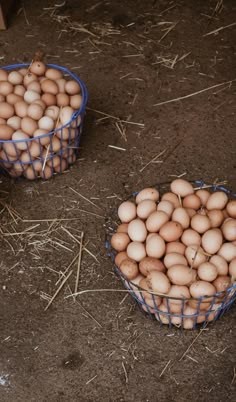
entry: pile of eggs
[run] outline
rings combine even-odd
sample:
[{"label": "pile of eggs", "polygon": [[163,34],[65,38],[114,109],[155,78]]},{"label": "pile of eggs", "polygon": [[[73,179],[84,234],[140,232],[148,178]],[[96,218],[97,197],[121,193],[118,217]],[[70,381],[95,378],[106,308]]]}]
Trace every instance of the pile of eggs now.
[{"label": "pile of eggs", "polygon": [[[80,84],[70,77],[66,79],[61,70],[46,66],[42,61],[34,61],[28,69],[24,68],[8,71],[0,68],[0,164],[7,169],[12,176],[19,176],[23,175],[29,179],[34,179],[38,176],[48,179],[56,172],[63,172],[67,166],[75,161],[76,138],[79,134],[80,116],[69,125],[74,112],[80,109],[83,102]],[[52,130],[57,130],[52,134]]]},{"label": "pile of eggs", "polygon": [[224,191],[218,191],[210,192],[207,188],[195,189],[189,181],[182,179],[174,179],[170,185],[170,190],[161,196],[156,188],[145,188],[136,195],[135,202],[129,201],[122,202],[118,209],[118,215],[121,223],[111,238],[111,245],[116,252],[115,263],[126,280],[127,287],[133,289],[135,298],[139,301],[143,309],[155,315],[156,319],[165,324],[171,324],[190,329],[197,323],[213,320],[225,300],[226,290],[233,285],[236,280],[236,200],[230,200]]}]

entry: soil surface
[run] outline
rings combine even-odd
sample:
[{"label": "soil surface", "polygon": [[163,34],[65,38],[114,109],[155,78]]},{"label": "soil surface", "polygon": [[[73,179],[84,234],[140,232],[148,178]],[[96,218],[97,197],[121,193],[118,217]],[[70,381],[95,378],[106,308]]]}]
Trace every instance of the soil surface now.
[{"label": "soil surface", "polygon": [[[69,171],[46,182],[41,180],[32,182],[21,179],[17,181],[1,176],[1,197],[0,328],[0,402],[136,402],[234,401],[236,397],[236,361],[235,330],[236,308],[232,309],[218,321],[202,332],[163,328],[143,315],[131,297],[119,292],[84,292],[75,299],[65,297],[74,291],[79,249],[79,236],[83,230],[86,249],[83,253],[78,290],[99,289],[122,289],[122,284],[113,271],[113,266],[105,248],[106,217],[112,216],[119,202],[133,192],[154,183],[168,181],[181,174],[190,179],[202,179],[209,183],[215,180],[227,180],[229,187],[236,189],[235,81],[236,25],[236,6],[235,1],[200,0],[160,1],[110,1],[88,0],[49,1],[25,0],[12,15],[8,30],[0,33],[1,65],[31,61],[34,52],[39,49],[44,51],[46,61],[68,67],[83,79],[88,88],[89,99],[79,158]],[[45,311],[49,299],[56,292],[60,272],[68,268],[70,277],[49,308]],[[174,102],[158,105],[169,100],[184,97],[225,82],[225,84]]]}]

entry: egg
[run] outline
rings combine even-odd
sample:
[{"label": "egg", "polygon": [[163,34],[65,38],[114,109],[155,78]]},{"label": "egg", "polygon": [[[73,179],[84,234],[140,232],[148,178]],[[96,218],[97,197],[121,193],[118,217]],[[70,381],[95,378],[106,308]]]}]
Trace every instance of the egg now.
[{"label": "egg", "polygon": [[69,123],[73,116],[74,110],[69,106],[65,106],[67,107],[63,107],[60,111],[60,120],[62,124],[63,125],[67,125],[65,124]]},{"label": "egg", "polygon": [[127,252],[125,251],[120,251],[122,252],[118,252],[115,257],[115,265],[119,268],[123,260],[127,259],[128,257]]},{"label": "egg", "polygon": [[121,263],[119,268],[122,273],[128,280],[132,280],[133,279],[137,276],[139,272],[138,270],[138,266],[137,262],[129,258],[126,259],[121,262]]},{"label": "egg", "polygon": [[158,201],[159,197],[159,193],[157,189],[153,188],[145,188],[139,192],[136,197],[136,202],[138,205],[141,201],[146,200],[152,200],[156,202]]},{"label": "egg", "polygon": [[50,179],[53,175],[53,168],[52,170],[49,166],[45,166],[44,169],[39,172],[42,179],[46,180]]},{"label": "egg", "polygon": [[231,200],[231,202],[230,200],[226,206],[226,210],[229,216],[233,218],[236,218],[236,200]]},{"label": "egg", "polygon": [[37,160],[33,160],[32,162],[32,165],[33,169],[37,172],[41,171],[43,169],[43,165],[42,161],[35,159]]},{"label": "egg", "polygon": [[202,246],[205,251],[210,254],[215,254],[218,252],[222,245],[223,241],[223,237],[221,231],[218,229],[210,229],[205,232],[202,237]]},{"label": "egg", "polygon": [[27,116],[28,117],[23,117],[21,121],[21,128],[23,132],[31,136],[33,136],[34,131],[36,131],[38,127],[37,122],[33,119]]},{"label": "egg", "polygon": [[158,296],[154,296],[153,294],[147,295],[149,294],[145,295],[145,300],[146,306],[147,304],[150,308],[150,310],[153,314],[154,312],[162,302],[162,298]]},{"label": "egg", "polygon": [[211,300],[208,300],[210,299],[199,301],[202,299],[196,300],[192,299],[188,301],[188,305],[193,308],[197,310],[195,311],[201,312],[205,311],[212,305]]},{"label": "egg", "polygon": [[183,303],[182,299],[186,299],[190,298],[190,294],[189,290],[187,286],[172,285],[167,295],[170,299],[169,300],[169,304],[170,302],[172,306],[174,305],[179,306],[182,308]]},{"label": "egg", "polygon": [[28,117],[29,117],[35,120],[38,120],[42,118],[44,114],[44,110],[43,109],[40,105],[35,103],[31,103],[28,108],[27,111]]},{"label": "egg", "polygon": [[0,124],[7,124],[7,120],[0,117]]},{"label": "egg", "polygon": [[35,180],[37,176],[37,174],[30,165],[29,167],[25,169],[24,174],[25,177],[29,180]]},{"label": "egg", "polygon": [[27,91],[33,91],[39,94],[41,94],[41,86],[39,82],[37,81],[32,81],[27,87]]},{"label": "egg", "polygon": [[123,223],[119,225],[116,230],[117,233],[128,233],[128,223]]},{"label": "egg", "polygon": [[50,136],[45,134],[48,134],[48,130],[42,129],[38,129],[33,133],[33,137],[36,138],[41,137],[38,140],[41,145],[44,146],[49,144],[50,142]]},{"label": "egg", "polygon": [[184,197],[190,194],[193,194],[194,192],[193,185],[186,180],[178,178],[178,179],[173,180],[170,186],[170,188],[173,193],[182,197]]},{"label": "egg", "polygon": [[78,110],[80,109],[82,104],[83,100],[82,96],[78,94],[79,95],[74,95],[70,97],[70,105],[73,109]]},{"label": "egg", "polygon": [[60,173],[64,172],[67,168],[67,160],[63,159],[61,159],[60,165],[54,168],[55,172]]},{"label": "egg", "polygon": [[13,132],[14,132],[14,129],[10,126],[6,124],[0,124],[0,140],[11,140]]},{"label": "egg", "polygon": [[32,90],[27,90],[24,94],[24,101],[30,104],[30,103],[34,103],[33,102],[40,99],[40,95],[39,93]]},{"label": "egg", "polygon": [[170,266],[167,271],[167,275],[171,282],[175,285],[188,285],[192,283],[194,279],[193,274],[193,270],[187,266],[185,265],[179,264],[178,264]]},{"label": "egg", "polygon": [[128,234],[131,240],[133,241],[144,242],[147,236],[147,230],[144,222],[140,219],[135,219],[131,221],[128,226]]},{"label": "egg", "polygon": [[146,252],[144,244],[140,242],[136,242],[136,241],[128,244],[127,251],[128,257],[138,262],[140,261],[146,256]]},{"label": "egg", "polygon": [[184,255],[186,247],[184,244],[178,241],[172,241],[174,242],[170,242],[166,243],[166,254],[173,253],[177,253],[183,255]]},{"label": "egg", "polygon": [[41,101],[43,100],[41,99],[37,100],[33,103],[41,106],[43,110],[45,110],[47,106],[45,103],[46,102]]},{"label": "egg", "polygon": [[[61,158],[57,155],[55,155],[55,156],[51,158],[51,159],[47,161],[47,166],[54,168],[60,165]],[[128,232],[124,232],[122,233],[126,233]]]},{"label": "egg", "polygon": [[13,93],[10,93],[10,94],[6,96],[6,101],[8,104],[15,105],[15,103],[23,100],[24,99],[20,96]]},{"label": "egg", "polygon": [[14,94],[18,95],[22,97],[23,97],[26,90],[24,86],[22,85],[16,85],[14,88]]},{"label": "egg", "polygon": [[13,88],[14,88],[12,84],[10,82],[6,81],[0,81],[0,94],[4,96],[6,96],[11,93],[13,92]]},{"label": "egg", "polygon": [[16,146],[16,144],[9,142],[10,143],[6,142],[3,145],[3,149],[7,155],[9,157],[6,159],[15,160],[18,158],[20,152],[18,150]]},{"label": "egg", "polygon": [[29,152],[31,156],[31,158],[36,158],[41,156],[42,152],[42,148],[39,143],[38,141],[31,141],[30,148],[29,147]]},{"label": "egg", "polygon": [[68,95],[64,93],[58,93],[56,96],[56,102],[59,107],[63,107],[71,105],[70,104],[70,99],[69,95]]},{"label": "egg", "polygon": [[0,102],[0,117],[6,119],[7,119],[13,116],[14,114],[14,107],[5,102]]},{"label": "egg", "polygon": [[20,161],[25,164],[26,164],[30,163],[32,158],[31,158],[29,153],[28,150],[27,151],[23,151],[20,157]]},{"label": "egg", "polygon": [[48,131],[49,133],[52,129],[53,130],[55,124],[53,119],[47,116],[43,116],[38,122],[38,126],[40,129],[44,129]]},{"label": "egg", "polygon": [[145,276],[147,276],[150,271],[154,270],[162,272],[165,272],[165,267],[162,261],[156,258],[150,257],[144,257],[139,263],[139,269],[141,273]]},{"label": "egg", "polygon": [[195,214],[196,216],[197,212],[197,211],[191,208],[185,208],[187,212],[191,219]]},{"label": "egg", "polygon": [[28,70],[27,68],[22,68],[17,71],[23,76],[25,76],[27,74]]},{"label": "egg", "polygon": [[127,223],[136,218],[136,205],[132,202],[130,201],[126,201],[121,204],[120,205],[118,209],[118,215],[121,222],[125,222]]},{"label": "egg", "polygon": [[48,106],[56,105],[56,96],[54,94],[50,93],[44,93],[41,97],[41,99],[47,107]]},{"label": "egg", "polygon": [[11,71],[8,76],[8,82],[9,82],[14,85],[18,85],[22,83],[23,82],[23,78],[22,74],[21,74],[17,71]]},{"label": "egg", "polygon": [[[14,132],[12,138],[13,141],[18,141],[15,144],[16,148],[20,150],[27,150],[28,148],[27,144],[29,145],[31,145],[27,143],[28,138],[29,140],[29,135],[28,135],[24,132],[20,130],[18,130]],[[19,141],[21,142],[18,142]]]},{"label": "egg", "polygon": [[167,201],[171,202],[174,206],[174,208],[177,208],[181,206],[180,200],[179,199],[177,195],[171,192],[166,192],[168,193],[163,194],[161,200],[162,201]]},{"label": "egg", "polygon": [[163,257],[163,256],[165,252],[165,243],[162,237],[157,234],[153,234],[153,236],[149,238],[147,242],[146,243],[146,252],[149,257],[154,257],[159,259],[159,258]]},{"label": "egg", "polygon": [[0,69],[0,81],[7,81],[8,79],[8,72],[6,70]]},{"label": "egg", "polygon": [[184,255],[178,254],[180,253],[172,252],[165,255],[164,260],[164,265],[168,270],[171,266],[178,265],[184,265],[188,266],[188,263]]},{"label": "egg", "polygon": [[14,106],[15,108],[15,113],[18,117],[22,118],[27,116],[28,106],[28,104],[24,101],[18,101],[20,102],[16,102]]},{"label": "egg", "polygon": [[182,201],[182,204],[184,208],[190,208],[196,210],[198,210],[200,208],[201,204],[201,199],[195,194],[190,194],[186,196],[185,196]]},{"label": "egg", "polygon": [[46,70],[46,65],[41,61],[34,61],[30,66],[30,71],[34,74],[38,76],[40,76],[44,75],[44,74]]},{"label": "egg", "polygon": [[236,256],[236,245],[230,242],[227,242],[223,244],[218,252],[218,255],[222,256],[227,262],[229,262],[233,260]]},{"label": "egg", "polygon": [[156,293],[166,294],[170,291],[171,285],[169,280],[167,276],[162,272],[155,271],[152,271],[148,274],[147,278],[147,282],[153,292]]},{"label": "egg", "polygon": [[24,76],[23,81],[24,86],[27,87],[32,81],[36,81],[37,80],[37,76],[34,74],[30,72],[26,72],[28,73]]},{"label": "egg", "polygon": [[160,322],[163,324],[171,324],[171,318],[168,314],[168,310],[166,306],[162,303],[158,308],[159,312],[155,314],[155,318]]},{"label": "egg", "polygon": [[172,202],[165,200],[164,201],[160,201],[157,206],[157,210],[160,211],[165,212],[170,218],[172,214],[174,209],[174,206]]},{"label": "egg", "polygon": [[129,236],[125,233],[116,233],[112,235],[111,240],[111,245],[115,250],[120,251],[125,251],[127,247],[130,242],[130,240]]},{"label": "egg", "polygon": [[201,264],[200,264],[198,268],[198,276],[201,280],[205,281],[210,282],[214,281],[217,277],[218,276],[218,272],[216,266],[213,264],[209,262],[205,262]]},{"label": "egg", "polygon": [[236,281],[236,257],[230,262],[229,267],[229,274],[232,279],[232,281]]},{"label": "egg", "polygon": [[198,268],[199,265],[207,260],[207,257],[202,249],[198,244],[188,245],[185,251],[185,257],[186,257],[189,264],[192,268]]},{"label": "egg", "polygon": [[57,79],[56,82],[58,86],[59,92],[60,93],[65,93],[65,88],[66,80],[63,78],[59,78],[61,79]]},{"label": "egg", "polygon": [[152,200],[144,200],[140,202],[137,207],[137,216],[142,219],[147,219],[152,212],[156,211],[157,205],[156,207],[156,202]]},{"label": "egg", "polygon": [[162,238],[167,242],[174,241],[178,240],[182,235],[183,231],[183,229],[180,223],[172,221],[168,221],[170,222],[166,222],[160,229],[159,233]]},{"label": "egg", "polygon": [[[198,298],[206,296],[212,296],[216,293],[216,289],[214,285],[208,282],[199,280],[191,284],[189,289],[190,291],[191,296],[198,299]],[[209,301],[209,298],[208,300],[205,301]],[[210,299],[211,301],[211,298]]]},{"label": "egg", "polygon": [[[151,232],[158,232],[163,225],[170,220],[169,219],[168,215],[165,212],[161,211],[154,211],[156,212],[152,212],[148,217],[146,221],[146,226],[148,231]],[[145,201],[144,199],[139,205],[143,202]]]},{"label": "egg", "polygon": [[51,106],[47,107],[47,108],[44,113],[46,117],[47,116],[50,117],[54,120],[57,120],[59,115],[59,107],[55,105]]},{"label": "egg", "polygon": [[[52,138],[51,136],[50,147],[50,151],[56,153],[61,150],[61,143],[59,139],[55,136],[53,136]],[[73,156],[75,156],[74,153],[74,149],[73,151],[72,149],[73,153],[71,156],[73,161],[74,161]]]},{"label": "egg", "polygon": [[186,246],[188,246],[192,244],[196,244],[200,245],[201,243],[201,237],[199,233],[194,230],[190,228],[184,230],[181,238],[181,242]]},{"label": "egg", "polygon": [[207,201],[210,196],[210,192],[206,189],[200,189],[195,192],[195,193],[200,199],[201,200],[201,204],[202,206],[206,206]]},{"label": "egg", "polygon": [[44,93],[49,93],[54,95],[58,94],[59,90],[57,83],[55,81],[48,79],[43,80],[45,81],[41,81],[41,88]]},{"label": "egg", "polygon": [[181,207],[178,207],[173,211],[172,218],[173,221],[180,223],[183,229],[187,229],[189,227],[190,223],[190,219],[189,215],[185,209]]},{"label": "egg", "polygon": [[207,216],[198,214],[196,214],[191,218],[191,222],[190,224],[192,229],[201,234],[207,231],[211,227],[210,220]]},{"label": "egg", "polygon": [[210,220],[210,223],[212,228],[216,228],[220,226],[221,226],[222,223],[224,219],[224,215],[222,210],[216,209],[214,209],[209,211],[208,210],[207,215]]},{"label": "egg", "polygon": [[230,218],[231,219],[227,219],[223,224],[221,228],[222,231],[225,239],[229,241],[233,241],[236,240],[236,219]]},{"label": "egg", "polygon": [[228,197],[227,194],[222,191],[214,191],[216,192],[212,193],[208,199],[206,206],[206,207],[208,210],[219,209],[223,210],[225,207],[228,201]]},{"label": "egg", "polygon": [[219,276],[214,280],[213,284],[216,289],[217,292],[224,292],[230,287],[231,283],[231,278],[228,276]]},{"label": "egg", "polygon": [[68,80],[65,85],[65,91],[70,95],[74,95],[79,94],[81,90],[80,87],[79,83],[77,81],[73,80]]},{"label": "egg", "polygon": [[48,79],[53,80],[57,80],[63,78],[63,73],[61,71],[54,68],[48,68],[45,73],[45,75]]},{"label": "egg", "polygon": [[227,275],[229,270],[227,261],[222,257],[218,255],[214,255],[210,258],[209,262],[213,264],[217,269],[218,276],[219,275]]}]

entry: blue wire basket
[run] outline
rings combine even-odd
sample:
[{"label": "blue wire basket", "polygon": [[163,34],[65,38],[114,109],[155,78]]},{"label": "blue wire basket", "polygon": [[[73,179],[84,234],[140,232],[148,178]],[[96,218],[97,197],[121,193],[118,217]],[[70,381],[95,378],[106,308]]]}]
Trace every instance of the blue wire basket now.
[{"label": "blue wire basket", "polygon": [[[190,329],[205,328],[209,323],[218,319],[232,307],[236,299],[236,283],[232,284],[226,291],[218,292],[211,296],[204,296],[197,298],[180,298],[168,296],[164,294],[153,293],[141,287],[136,283],[126,278],[120,270],[115,264],[115,257],[117,253],[112,247],[110,243],[110,238],[115,232],[115,227],[116,219],[108,218],[107,227],[106,247],[108,250],[108,255],[112,260],[114,264],[114,270],[116,274],[121,280],[124,286],[135,301],[143,313],[150,318],[156,320],[162,326],[167,324],[169,328],[176,327],[183,329]],[[222,185],[213,184],[206,187],[212,191],[224,191],[230,199],[236,199],[236,194]],[[162,183],[149,186],[156,188],[161,193],[171,183]],[[194,313],[185,314],[184,311],[188,302],[194,303]],[[206,188],[205,184],[202,180],[192,181],[198,188]],[[133,199],[139,192],[134,192],[127,200]],[[160,298],[164,304],[165,308],[160,309]],[[178,307],[178,312],[173,312],[173,304]],[[203,309],[204,303],[207,303],[207,308]],[[114,212],[117,217],[117,208]]]},{"label": "blue wire basket", "polygon": [[[88,94],[87,89],[83,81],[75,74],[65,67],[53,64],[47,64],[47,68],[53,68],[62,71],[64,76],[74,80],[79,84],[81,89],[82,103],[80,108],[73,113],[70,121],[54,130],[39,136],[23,140],[0,140],[0,149],[1,153],[0,160],[0,173],[9,175],[13,177],[17,177],[24,176],[31,180],[39,178],[48,179],[57,173],[61,173],[67,169],[70,165],[74,163],[78,156],[86,105],[88,98]],[[15,70],[23,68],[28,68],[30,64],[14,64],[6,66],[0,68],[4,70]],[[4,144],[12,144],[15,156],[11,157],[4,149]],[[37,143],[39,151],[36,158],[30,150],[32,142]],[[21,153],[19,147],[19,143],[24,144],[25,158],[24,162],[20,157]],[[68,129],[68,137],[65,143],[63,139],[63,129]],[[53,140],[55,136],[57,139],[57,146],[55,147]],[[45,148],[45,143],[47,144]]]}]

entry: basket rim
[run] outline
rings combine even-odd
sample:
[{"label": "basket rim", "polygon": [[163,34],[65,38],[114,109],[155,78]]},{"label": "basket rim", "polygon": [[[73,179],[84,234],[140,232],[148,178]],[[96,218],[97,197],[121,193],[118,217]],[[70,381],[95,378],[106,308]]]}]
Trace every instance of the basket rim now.
[{"label": "basket rim", "polygon": [[[46,64],[47,67],[54,68],[63,72],[69,75],[80,84],[82,96],[82,103],[80,108],[73,113],[71,119],[65,124],[61,126],[42,135],[35,137],[31,137],[25,140],[1,140],[0,138],[0,143],[12,143],[29,142],[33,141],[37,139],[43,138],[47,136],[51,136],[55,133],[64,128],[66,128],[81,115],[85,113],[85,109],[87,104],[88,98],[88,93],[87,88],[83,80],[78,76],[67,68],[56,64]],[[10,70],[15,68],[17,69],[29,67],[31,65],[28,63],[24,63],[22,64],[13,64],[5,66],[0,67],[0,70]]]},{"label": "basket rim", "polygon": [[[179,301],[186,300],[186,301],[191,300],[197,301],[199,304],[203,302],[210,302],[204,299],[210,298],[212,299],[216,297],[223,296],[229,294],[234,290],[236,290],[236,281],[229,287],[225,290],[220,292],[216,292],[215,294],[211,295],[205,295],[198,298],[192,298],[194,297],[186,298],[179,298],[171,296],[164,294],[151,292],[145,289],[134,283],[130,280],[122,273],[117,265],[113,262],[117,272],[123,281],[125,281],[133,286],[136,286],[137,290],[128,289],[128,291],[134,293],[136,290],[148,293],[152,296],[156,296],[168,299],[177,300]],[[199,189],[211,188],[215,191],[219,190],[231,195],[234,198],[236,198],[236,193],[223,185],[219,183],[210,184],[206,184],[202,179],[198,180],[188,180],[190,183],[198,185],[198,187],[194,188],[195,191]],[[173,181],[166,181],[147,186],[150,187],[155,187],[155,188],[170,184]],[[136,196],[140,192],[138,191],[132,193],[129,197],[124,200],[123,202],[127,201]],[[111,246],[109,239],[108,241],[110,248]]]}]

